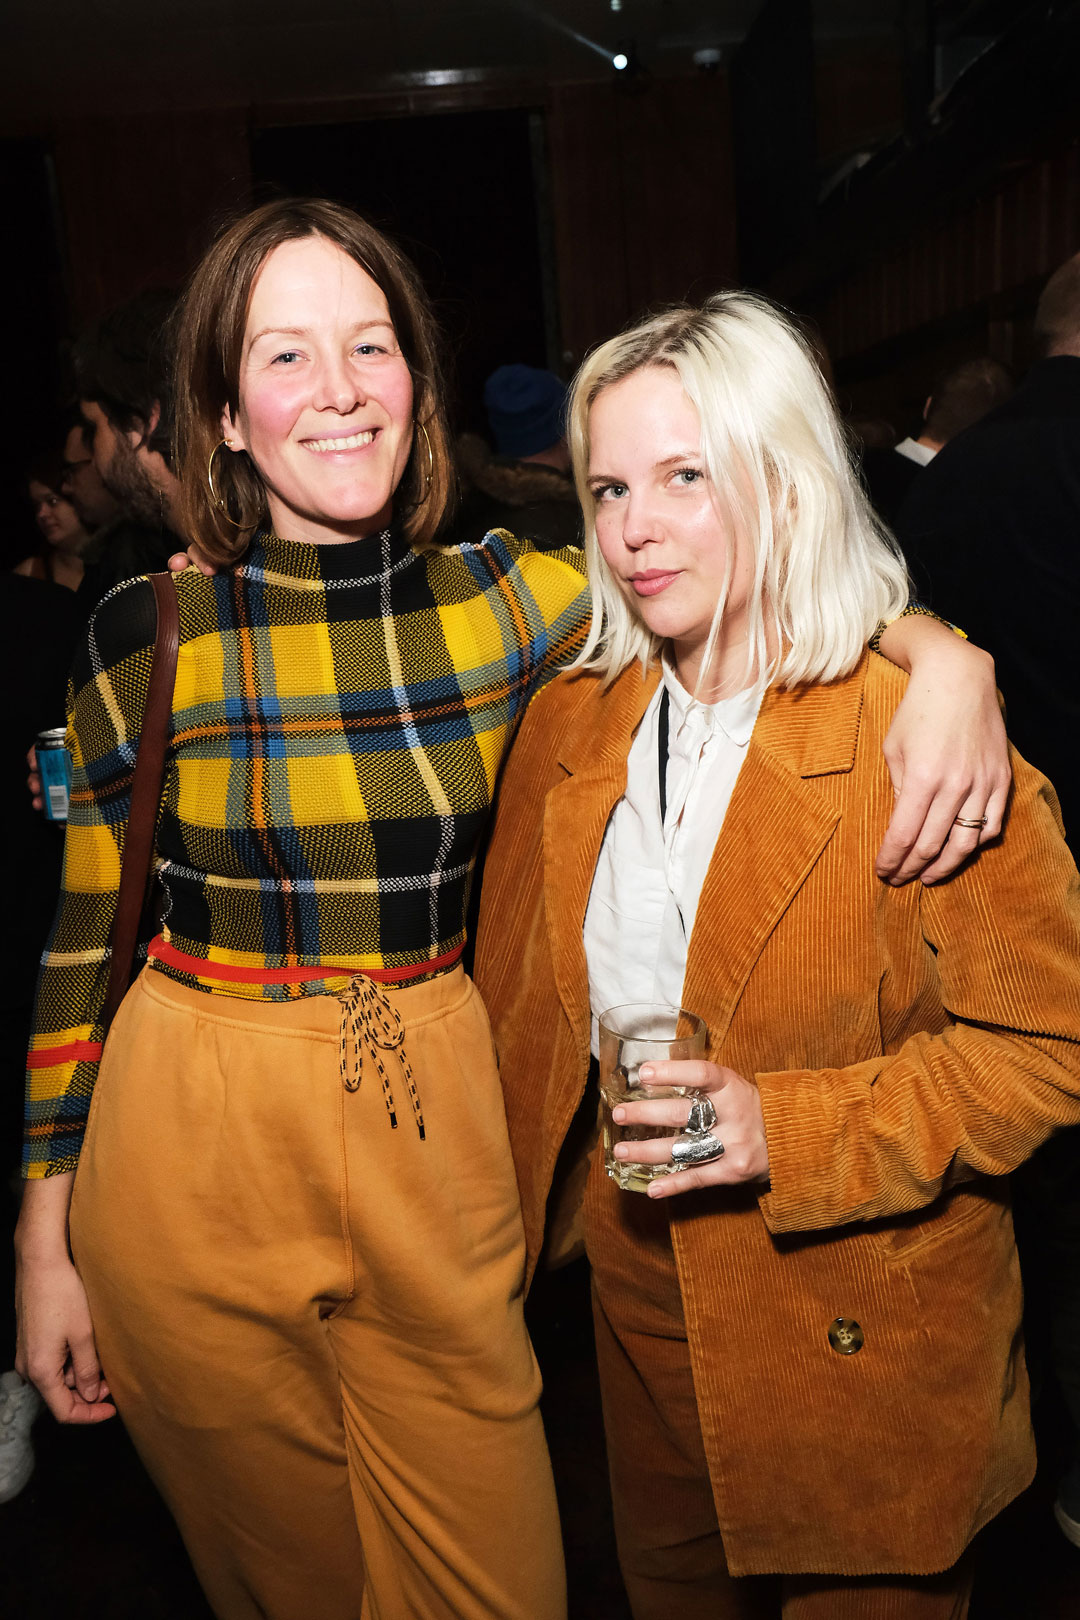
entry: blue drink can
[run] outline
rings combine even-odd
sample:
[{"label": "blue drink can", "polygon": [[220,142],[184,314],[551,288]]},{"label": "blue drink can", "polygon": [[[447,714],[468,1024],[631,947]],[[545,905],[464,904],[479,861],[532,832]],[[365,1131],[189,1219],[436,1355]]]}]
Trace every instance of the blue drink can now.
[{"label": "blue drink can", "polygon": [[72,772],[71,756],[65,745],[65,727],[46,729],[38,734],[36,741],[38,771],[41,778],[45,818],[55,822],[66,822],[68,817]]}]

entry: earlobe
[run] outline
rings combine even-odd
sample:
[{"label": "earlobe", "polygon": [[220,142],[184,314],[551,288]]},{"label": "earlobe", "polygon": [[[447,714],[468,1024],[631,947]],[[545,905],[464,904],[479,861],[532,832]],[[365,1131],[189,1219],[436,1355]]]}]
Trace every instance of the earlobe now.
[{"label": "earlobe", "polygon": [[161,421],[161,409],[159,401],[155,401],[147,418],[141,428],[129,429],[127,435],[132,446],[137,451],[148,446]]},{"label": "earlobe", "polygon": [[222,412],[220,423],[223,441],[230,451],[246,450],[246,447],[230,412],[227,406]]}]

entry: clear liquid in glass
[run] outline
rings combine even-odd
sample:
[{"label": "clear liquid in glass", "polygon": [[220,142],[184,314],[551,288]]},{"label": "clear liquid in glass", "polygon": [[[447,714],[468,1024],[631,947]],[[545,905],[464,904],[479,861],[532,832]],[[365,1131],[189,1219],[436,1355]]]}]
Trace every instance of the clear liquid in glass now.
[{"label": "clear liquid in glass", "polygon": [[599,1019],[599,1050],[602,1146],[606,1172],[621,1189],[644,1192],[651,1180],[677,1171],[670,1159],[653,1165],[617,1159],[613,1153],[617,1143],[673,1138],[682,1134],[682,1127],[659,1127],[652,1125],[616,1125],[611,1110],[620,1103],[675,1097],[694,1097],[700,1094],[693,1088],[682,1086],[643,1086],[639,1078],[640,1066],[646,1062],[703,1058],[706,1048],[706,1029],[703,1020],[684,1009],[657,1004],[630,1004],[605,1011]]}]

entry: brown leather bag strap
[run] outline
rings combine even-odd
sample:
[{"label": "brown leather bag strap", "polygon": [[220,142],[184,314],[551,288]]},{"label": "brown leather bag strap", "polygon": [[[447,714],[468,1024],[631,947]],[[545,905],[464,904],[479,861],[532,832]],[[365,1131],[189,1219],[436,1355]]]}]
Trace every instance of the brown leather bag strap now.
[{"label": "brown leather bag strap", "polygon": [[166,754],[171,733],[172,706],[179,640],[179,619],[176,592],[170,573],[149,575],[157,606],[157,630],[143,722],[138,746],[116,908],[111,934],[111,954],[108,983],[102,1018],[105,1034],[130,984],[139,928],[151,875],[155,833],[162,792]]}]

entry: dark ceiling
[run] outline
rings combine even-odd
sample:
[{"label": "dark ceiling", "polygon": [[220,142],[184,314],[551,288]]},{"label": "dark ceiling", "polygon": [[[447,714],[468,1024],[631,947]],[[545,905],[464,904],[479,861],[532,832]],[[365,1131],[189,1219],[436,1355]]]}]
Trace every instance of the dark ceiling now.
[{"label": "dark ceiling", "polygon": [[[761,8],[759,0],[368,0],[174,0],[5,0],[0,36],[5,68],[4,118],[34,122],[95,112],[343,100],[366,91],[444,85],[508,76],[548,80],[588,79],[612,74],[611,57],[621,44],[632,42],[643,65],[656,74],[692,72],[694,52],[711,46],[727,53],[741,39]],[[814,27],[819,40],[855,40],[894,35],[905,0],[814,0]]]}]

